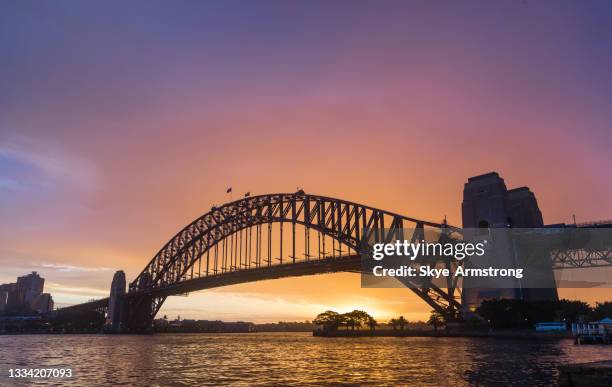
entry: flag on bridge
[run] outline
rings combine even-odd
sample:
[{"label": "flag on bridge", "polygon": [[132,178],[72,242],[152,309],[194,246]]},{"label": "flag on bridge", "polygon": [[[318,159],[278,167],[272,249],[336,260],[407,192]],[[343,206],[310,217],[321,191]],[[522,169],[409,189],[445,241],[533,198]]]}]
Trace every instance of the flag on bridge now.
[{"label": "flag on bridge", "polygon": [[226,193],[231,193],[232,191],[232,187],[229,187],[226,191]]}]

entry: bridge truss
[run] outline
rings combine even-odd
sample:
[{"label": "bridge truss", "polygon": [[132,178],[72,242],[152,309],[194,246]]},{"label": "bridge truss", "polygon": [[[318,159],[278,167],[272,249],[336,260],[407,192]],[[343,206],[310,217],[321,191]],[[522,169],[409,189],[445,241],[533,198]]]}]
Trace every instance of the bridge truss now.
[{"label": "bridge truss", "polygon": [[[424,230],[450,228],[446,225],[414,219],[371,207],[339,199],[309,194],[300,191],[295,193],[271,194],[244,198],[212,209],[177,233],[151,260],[137,278],[130,284],[127,296],[129,316],[126,322],[130,330],[141,330],[150,323],[167,296],[229,284],[275,278],[342,271],[360,271],[359,253],[363,240],[380,241],[384,238],[390,239],[404,229]],[[452,320],[458,317],[460,304],[454,283],[449,283],[446,289],[427,283],[409,287],[435,310]],[[416,231],[412,238],[418,238],[420,234]]]},{"label": "bridge truss", "polygon": [[[609,243],[609,237],[610,233],[608,232],[602,243],[582,247],[578,246],[567,248],[551,248],[551,258],[553,269],[558,269],[591,268],[612,266],[612,244]],[[591,230],[602,229],[607,229],[607,231],[612,228],[612,220],[604,220],[600,221],[581,223],[574,226],[579,236],[583,236],[586,234],[582,230],[587,229]],[[570,230],[573,225],[569,225]]]}]

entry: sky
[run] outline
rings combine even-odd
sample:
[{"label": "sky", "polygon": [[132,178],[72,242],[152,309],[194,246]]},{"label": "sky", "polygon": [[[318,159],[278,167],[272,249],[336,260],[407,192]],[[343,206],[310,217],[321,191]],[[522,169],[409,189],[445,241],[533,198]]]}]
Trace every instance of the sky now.
[{"label": "sky", "polygon": [[[612,218],[612,72],[612,4],[606,1],[499,1],[495,2],[363,1],[61,1],[50,2],[1,0],[0,11],[0,284],[36,269],[46,280],[45,291],[51,292],[59,306],[107,295],[114,270],[123,269],[131,281],[170,237],[213,205],[228,201],[227,186],[237,193],[293,192],[299,185],[308,192],[346,199],[417,218],[460,225],[462,188],[468,177],[497,170],[510,187],[529,186],[536,195],[546,223],[595,220]],[[430,308],[406,289],[362,289],[356,274],[330,274],[237,285],[168,299],[160,313],[197,318],[258,321],[305,320],[328,308],[341,311],[362,308],[383,319],[402,314],[410,319],[425,319]],[[594,301],[612,298],[612,293],[573,290],[561,295]]]}]

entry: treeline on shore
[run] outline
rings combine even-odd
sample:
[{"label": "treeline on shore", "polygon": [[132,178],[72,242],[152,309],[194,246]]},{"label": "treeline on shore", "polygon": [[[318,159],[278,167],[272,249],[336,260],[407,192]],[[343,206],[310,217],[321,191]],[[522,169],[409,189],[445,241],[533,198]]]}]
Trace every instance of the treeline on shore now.
[{"label": "treeline on shore", "polygon": [[[575,322],[582,322],[597,321],[607,317],[612,317],[612,302],[597,303],[594,307],[582,301],[561,300],[557,301],[531,301],[500,299],[485,300],[461,325],[465,328],[472,328],[477,330],[488,329],[532,329],[537,322],[565,322],[568,326]],[[448,322],[445,315],[432,311],[427,322],[411,322],[400,316],[380,324],[375,318],[364,311],[356,310],[346,313],[340,313],[329,310],[317,315],[313,322],[319,331],[333,332],[342,329],[354,331],[363,328],[372,331],[379,329],[405,330],[431,329],[435,332],[442,328],[448,329]],[[462,316],[457,316],[460,322]]]},{"label": "treeline on shore", "polygon": [[612,302],[597,303],[593,308],[588,303],[581,301],[562,300],[556,301],[536,301],[504,300],[485,300],[476,310],[476,315],[468,323],[477,325],[484,324],[494,329],[532,328],[537,322],[564,322],[568,325],[575,322],[584,322],[597,321],[607,317],[612,317]]},{"label": "treeline on shore", "polygon": [[32,314],[24,316],[0,316],[0,333],[12,334],[21,333],[97,333],[102,331],[105,323],[105,317],[103,313],[98,311],[85,311],[87,312],[69,313],[61,313],[56,315],[40,314]]},{"label": "treeline on shore", "polygon": [[[166,317],[155,320],[154,332],[200,332],[204,333],[231,332],[310,332],[314,330],[335,331],[342,329],[353,331],[363,329],[375,330],[416,331],[448,329],[448,325],[444,315],[433,311],[427,321],[409,321],[402,316],[381,323],[365,311],[355,310],[347,313],[339,313],[332,311],[327,311],[320,314],[311,322],[285,322],[256,324],[249,322],[230,322],[199,320],[168,321]],[[490,329],[498,330],[509,329],[532,329],[537,322],[565,322],[568,326],[574,322],[583,322],[598,321],[606,317],[612,317],[612,302],[597,303],[593,307],[585,302],[568,300],[529,302],[518,300],[487,300],[482,303],[467,320],[463,321],[462,327],[475,330]],[[92,311],[57,315],[0,316],[0,333],[97,333],[103,331],[105,316],[101,311]]]},{"label": "treeline on shore", "polygon": [[373,332],[379,329],[385,329],[398,331],[411,330],[424,330],[428,329],[428,325],[432,327],[436,330],[444,324],[443,316],[438,313],[433,311],[428,322],[417,321],[412,323],[403,316],[391,319],[387,322],[381,323],[365,311],[355,310],[342,314],[334,311],[328,310],[316,316],[313,322],[318,330],[329,331],[327,332],[337,331],[343,328],[348,331],[357,331],[362,327]]},{"label": "treeline on shore", "polygon": [[258,332],[312,332],[315,327],[310,321],[300,322],[286,322],[282,321],[275,323],[268,323],[258,324],[250,322],[239,321],[233,322],[228,322],[217,320],[205,320],[183,319],[178,318],[170,322],[165,315],[163,318],[154,320],[153,332],[164,333],[235,333]]}]

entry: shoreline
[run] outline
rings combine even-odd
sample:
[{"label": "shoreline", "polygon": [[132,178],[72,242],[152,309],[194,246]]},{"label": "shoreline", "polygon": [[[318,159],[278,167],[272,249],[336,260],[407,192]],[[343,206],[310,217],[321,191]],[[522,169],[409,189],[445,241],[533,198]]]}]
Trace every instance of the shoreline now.
[{"label": "shoreline", "polygon": [[[339,331],[327,332],[320,330],[312,331],[276,331],[272,332],[266,331],[240,332],[155,332],[145,333],[145,335],[188,334],[217,335],[220,334],[236,334],[245,335],[261,333],[311,333],[313,337],[331,338],[404,337],[454,338],[487,338],[510,339],[533,340],[557,340],[568,339],[575,340],[575,337],[569,332],[561,334],[557,333],[544,333],[529,331],[514,330],[504,331],[465,331],[461,332],[429,331],[412,331],[406,330],[402,331],[384,330],[373,331],[365,330],[347,331],[343,330]],[[0,336],[43,335],[143,335],[135,333],[82,332],[0,332]]]},{"label": "shoreline", "polygon": [[328,331],[316,330],[312,332],[314,337],[335,338],[368,337],[433,337],[438,338],[451,337],[488,338],[521,339],[551,340],[574,339],[570,332],[562,333],[543,333],[539,332],[518,330],[500,331],[465,331],[461,332],[429,331],[395,331],[391,330],[369,331]]}]

